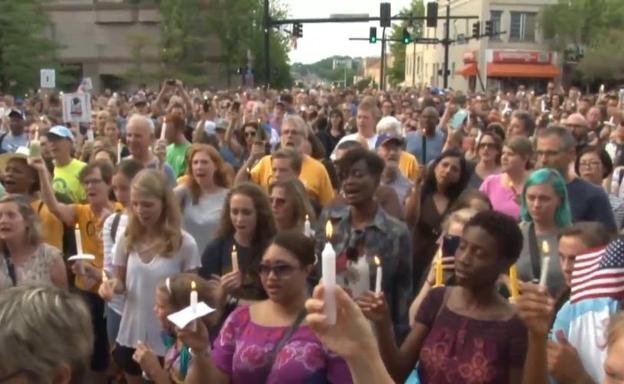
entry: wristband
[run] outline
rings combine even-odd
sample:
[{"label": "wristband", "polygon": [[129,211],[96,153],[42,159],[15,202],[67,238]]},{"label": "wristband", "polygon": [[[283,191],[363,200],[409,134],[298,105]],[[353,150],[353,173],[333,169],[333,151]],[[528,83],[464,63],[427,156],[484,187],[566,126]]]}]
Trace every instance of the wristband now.
[{"label": "wristband", "polygon": [[210,348],[208,347],[202,351],[198,352],[195,351],[191,348],[189,348],[189,352],[192,357],[209,357],[210,355]]}]

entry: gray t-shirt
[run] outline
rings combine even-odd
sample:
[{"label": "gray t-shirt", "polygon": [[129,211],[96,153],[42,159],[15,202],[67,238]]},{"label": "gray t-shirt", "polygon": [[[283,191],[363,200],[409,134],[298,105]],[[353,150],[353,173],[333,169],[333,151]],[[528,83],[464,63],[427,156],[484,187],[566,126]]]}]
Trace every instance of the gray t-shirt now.
[{"label": "gray t-shirt", "polygon": [[397,195],[402,206],[405,204],[405,200],[407,195],[412,188],[414,184],[397,169],[397,174],[395,179],[391,183],[386,183],[382,181],[381,184],[382,185],[388,186],[394,189]]},{"label": "gray t-shirt", "polygon": [[198,249],[201,253],[214,238],[219,225],[224,204],[228,191],[227,189],[223,188],[214,193],[202,193],[197,204],[193,204],[192,197],[188,188],[186,185],[180,185],[174,190],[180,202],[181,209],[183,214],[183,229],[193,236],[197,244]]},{"label": "gray t-shirt", "polygon": [[539,280],[541,272],[542,252],[542,243],[544,240],[548,242],[550,252],[550,256],[547,280],[547,284],[550,295],[556,298],[561,292],[567,288],[560,264],[558,252],[558,237],[557,233],[545,235],[536,235],[536,242],[540,258],[539,273],[536,275],[533,270],[529,242],[529,233],[530,223],[525,222],[521,222],[519,226],[524,238],[523,243],[523,249],[517,262],[518,276],[521,281],[529,282],[535,279]]},{"label": "gray t-shirt", "polygon": [[116,248],[113,262],[114,266],[126,266],[126,297],[119,332],[116,340],[120,345],[134,349],[139,340],[151,347],[158,356],[164,356],[166,349],[161,337],[162,327],[153,310],[156,299],[156,288],[160,282],[174,274],[199,268],[201,264],[199,253],[194,238],[184,231],[182,243],[178,251],[166,257],[157,255],[148,263],[143,263],[136,251],[126,252],[125,237],[120,242]]}]

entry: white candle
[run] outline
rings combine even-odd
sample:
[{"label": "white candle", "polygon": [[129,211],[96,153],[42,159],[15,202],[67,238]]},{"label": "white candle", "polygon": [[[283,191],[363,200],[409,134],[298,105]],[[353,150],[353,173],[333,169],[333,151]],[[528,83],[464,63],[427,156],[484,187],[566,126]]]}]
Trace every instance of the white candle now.
[{"label": "white candle", "polygon": [[382,292],[382,268],[379,257],[375,255],[374,259],[376,266],[377,264],[376,273],[376,277],[375,294],[378,295]]},{"label": "white candle", "polygon": [[75,227],[75,241],[76,245],[77,255],[82,255],[83,253],[82,242],[80,228],[78,224],[76,224]]},{"label": "white candle", "polygon": [[93,130],[89,128],[87,131],[87,140],[90,142],[94,141],[94,134]]},{"label": "white candle", "polygon": [[239,270],[238,258],[236,246],[234,245],[233,245],[231,253],[231,259],[232,271],[235,272]]},{"label": "white candle", "polygon": [[121,156],[122,148],[122,143],[120,139],[118,139],[117,146],[117,163],[118,165],[121,161],[122,155]]},{"label": "white candle", "polygon": [[304,225],[304,235],[308,237],[313,237],[313,233],[311,228],[311,224],[309,219],[309,215],[306,214]]},{"label": "white candle", "polygon": [[332,325],[336,323],[336,301],[335,296],[336,274],[336,253],[330,241],[333,233],[333,229],[330,221],[328,221],[326,227],[326,239],[327,241],[322,252],[322,280],[324,287],[324,308],[328,323]]},{"label": "white candle", "polygon": [[358,297],[362,294],[370,290],[370,268],[368,260],[365,254],[357,259],[357,263],[350,262],[350,269],[353,268],[357,275],[357,279],[354,283],[349,285],[349,287],[352,291],[352,295],[354,298]]},{"label": "white candle", "polygon": [[[194,313],[197,311],[198,298],[198,294],[196,289],[196,285],[195,281],[192,281],[191,283],[190,302],[191,308]],[[196,330],[196,323],[194,320],[192,323],[192,331],[195,332]]]},{"label": "white candle", "polygon": [[543,255],[541,268],[541,272],[539,284],[542,286],[546,286],[547,284],[547,280],[549,269],[550,258],[549,251],[549,247],[548,243],[545,239],[542,243],[542,251]]},{"label": "white candle", "polygon": [[163,120],[161,127],[160,140],[165,140],[166,136],[166,120],[164,117]]},{"label": "white candle", "polygon": [[545,112],[546,110],[546,101],[547,100],[543,99],[541,101],[541,108],[542,112]]}]

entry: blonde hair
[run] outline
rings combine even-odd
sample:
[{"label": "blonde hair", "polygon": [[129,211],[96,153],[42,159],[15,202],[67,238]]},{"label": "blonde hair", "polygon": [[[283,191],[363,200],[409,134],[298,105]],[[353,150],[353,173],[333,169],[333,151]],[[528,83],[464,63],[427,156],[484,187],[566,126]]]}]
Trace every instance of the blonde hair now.
[{"label": "blonde hair", "polygon": [[[182,243],[181,216],[179,204],[172,189],[168,185],[166,178],[162,172],[154,169],[144,169],[137,174],[132,182],[131,189],[144,196],[160,200],[162,204],[162,210],[157,227],[165,241],[164,249],[160,249],[163,256],[167,256],[179,249]],[[129,219],[127,228],[125,245],[127,250],[133,249],[134,245],[145,231],[144,227],[140,222],[132,208],[129,212]]]},{"label": "blonde hair", "polygon": [[[20,215],[23,217],[26,228],[25,238],[28,244],[34,247],[38,247],[43,242],[43,238],[41,224],[39,217],[32,207],[22,198],[18,195],[8,195],[1,199],[0,200],[0,204],[16,204]],[[6,249],[4,241],[0,240],[0,249]]]},{"label": "blonde hair", "polygon": [[88,372],[93,346],[93,337],[90,313],[81,297],[55,287],[35,287],[21,286],[8,289],[0,293],[0,367],[0,371],[7,372],[24,371],[29,378],[29,382],[50,382],[57,368],[67,365],[71,368],[71,383],[82,383],[85,379],[84,375]]},{"label": "blonde hair", "polygon": [[231,186],[232,182],[230,175],[226,169],[226,165],[219,153],[212,146],[205,144],[194,144],[188,149],[187,156],[187,167],[186,174],[189,176],[186,180],[186,185],[191,194],[193,204],[198,204],[201,194],[201,190],[199,185],[193,176],[192,171],[192,162],[195,155],[202,152],[208,155],[213,163],[215,168],[213,178],[213,182],[217,185],[223,188],[228,188]]}]

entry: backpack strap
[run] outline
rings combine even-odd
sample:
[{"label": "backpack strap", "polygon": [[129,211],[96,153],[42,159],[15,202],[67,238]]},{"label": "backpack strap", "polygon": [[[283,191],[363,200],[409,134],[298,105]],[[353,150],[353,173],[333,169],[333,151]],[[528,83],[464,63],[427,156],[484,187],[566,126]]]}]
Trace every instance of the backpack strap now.
[{"label": "backpack strap", "polygon": [[112,223],[110,236],[113,243],[116,241],[116,236],[120,221],[121,216],[121,212],[116,212]]}]

